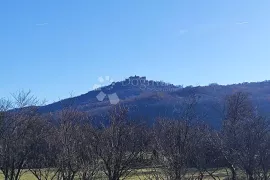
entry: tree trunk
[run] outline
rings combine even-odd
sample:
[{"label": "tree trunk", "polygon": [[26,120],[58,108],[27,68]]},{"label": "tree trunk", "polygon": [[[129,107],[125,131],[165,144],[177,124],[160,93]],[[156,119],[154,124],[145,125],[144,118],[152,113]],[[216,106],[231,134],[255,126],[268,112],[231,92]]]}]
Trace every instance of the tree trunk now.
[{"label": "tree trunk", "polygon": [[204,175],[201,171],[198,179],[200,180],[203,180]]},{"label": "tree trunk", "polygon": [[232,176],[232,180],[236,180],[236,171],[233,165],[230,165],[229,169],[230,169]]},{"label": "tree trunk", "polygon": [[253,173],[252,174],[249,170],[247,173],[248,177],[248,180],[254,180]]}]

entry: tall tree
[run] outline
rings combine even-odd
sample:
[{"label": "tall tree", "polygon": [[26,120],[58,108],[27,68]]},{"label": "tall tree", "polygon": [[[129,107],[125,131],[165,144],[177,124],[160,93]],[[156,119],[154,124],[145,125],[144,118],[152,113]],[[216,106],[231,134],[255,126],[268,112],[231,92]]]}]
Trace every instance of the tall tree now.
[{"label": "tall tree", "polygon": [[37,129],[39,123],[41,119],[36,107],[38,103],[37,99],[28,92],[21,91],[14,95],[14,100],[11,104],[9,111],[2,112],[1,123],[1,129],[0,150],[1,162],[0,166],[1,170],[4,174],[5,180],[18,180],[22,172],[22,169],[26,167],[28,158],[34,146],[35,147],[40,136],[40,134]]},{"label": "tall tree", "polygon": [[109,117],[109,124],[104,126],[96,132],[95,139],[95,143],[96,151],[102,163],[102,169],[105,174],[109,180],[114,180],[125,179],[131,171],[134,166],[139,158],[142,150],[142,143],[138,133],[139,131],[140,125],[135,123],[131,123],[127,115],[127,109],[124,107],[118,106],[111,111]]}]

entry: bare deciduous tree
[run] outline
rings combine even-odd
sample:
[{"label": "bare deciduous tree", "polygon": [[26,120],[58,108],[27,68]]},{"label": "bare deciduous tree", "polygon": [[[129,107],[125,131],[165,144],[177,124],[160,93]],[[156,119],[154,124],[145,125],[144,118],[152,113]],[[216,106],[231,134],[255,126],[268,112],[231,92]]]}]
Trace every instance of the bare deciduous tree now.
[{"label": "bare deciduous tree", "polygon": [[91,121],[87,120],[88,121],[81,122],[81,125],[79,134],[80,142],[78,146],[77,145],[79,156],[78,155],[79,170],[78,175],[80,180],[92,180],[97,179],[100,175],[99,170],[100,172],[100,164],[99,159],[94,148],[95,148],[94,143],[95,133],[96,129],[91,125]]},{"label": "bare deciduous tree", "polygon": [[140,128],[140,125],[131,123],[127,116],[127,110],[123,107],[120,106],[113,109],[110,113],[109,120],[109,124],[105,125],[102,129],[97,130],[95,137],[95,142],[96,152],[100,159],[102,163],[102,169],[105,174],[109,180],[115,180],[124,179],[130,172],[137,160],[139,159],[142,148],[142,144],[138,135],[138,128]]},{"label": "bare deciduous tree", "polygon": [[181,110],[181,116],[177,119],[161,119],[157,121],[155,125],[154,130],[155,135],[154,135],[157,153],[158,155],[158,163],[162,165],[164,172],[169,179],[173,179],[178,180],[184,179],[187,173],[190,166],[192,148],[194,147],[192,143],[194,142],[194,138],[198,132],[194,129],[194,125],[197,117],[195,111],[195,107],[197,103],[197,96],[192,96],[186,99]]},{"label": "bare deciduous tree", "polygon": [[265,138],[267,137],[267,133],[269,129],[267,121],[263,118],[257,115],[248,94],[242,92],[238,92],[226,98],[226,110],[225,119],[223,122],[223,126],[221,131],[218,135],[216,139],[216,144],[223,156],[229,169],[231,170],[232,179],[235,180],[237,179],[236,172],[237,167],[245,172],[249,180],[255,180],[256,172],[259,166],[259,155],[261,148],[262,143],[265,142]]},{"label": "bare deciduous tree", "polygon": [[13,110],[7,109],[8,111],[2,112],[1,129],[0,150],[1,162],[0,166],[1,170],[4,174],[5,180],[18,180],[22,173],[23,168],[25,168],[27,164],[27,159],[40,136],[36,128],[38,123],[40,122],[40,117],[36,107],[39,104],[35,97],[31,95],[30,91],[28,92],[21,91],[14,95],[14,102],[12,102],[12,106]]},{"label": "bare deciduous tree", "polygon": [[28,168],[31,173],[38,179],[36,180],[55,180],[57,177],[58,171],[56,162],[58,153],[58,145],[56,140],[55,139],[56,132],[56,128],[52,121],[50,116],[48,117],[43,117],[39,127],[36,127],[36,128],[41,136],[39,140],[33,148],[29,158],[28,159]]},{"label": "bare deciduous tree", "polygon": [[197,132],[193,138],[192,137],[192,141],[193,147],[191,153],[191,158],[192,166],[196,168],[199,172],[198,180],[202,180],[203,179],[205,175],[210,176],[210,177],[215,180],[220,178],[214,173],[217,173],[221,168],[221,155],[219,152],[212,143],[213,130],[210,129],[207,125],[202,123],[199,123],[193,127],[195,132]]},{"label": "bare deciduous tree", "polygon": [[78,172],[80,167],[79,161],[80,157],[79,147],[81,142],[80,136],[79,134],[81,130],[80,127],[82,122],[85,117],[85,113],[81,112],[76,109],[71,107],[67,107],[56,114],[57,128],[55,136],[58,150],[57,159],[58,179],[65,180],[73,180]]}]

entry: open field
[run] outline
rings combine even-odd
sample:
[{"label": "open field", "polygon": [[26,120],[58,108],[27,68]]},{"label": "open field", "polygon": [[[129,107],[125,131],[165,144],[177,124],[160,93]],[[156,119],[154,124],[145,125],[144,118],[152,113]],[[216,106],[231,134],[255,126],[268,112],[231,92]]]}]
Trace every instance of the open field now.
[{"label": "open field", "polygon": [[[139,169],[130,174],[126,179],[129,180],[150,180],[151,176],[153,179],[154,169],[150,168],[146,168],[144,169]],[[21,175],[21,180],[35,180],[37,179],[32,173],[28,171],[24,171],[22,177]],[[225,179],[226,175],[226,172],[223,168],[215,173],[220,179],[221,180]],[[204,179],[207,180],[214,179],[210,177],[211,176],[205,175]],[[188,173],[187,177],[191,177],[192,175],[193,174],[193,177],[195,172],[193,173],[192,172]],[[4,180],[4,178],[3,174],[0,174],[0,180]],[[103,180],[103,179],[105,180],[106,178],[101,176],[101,177],[97,179]],[[196,177],[199,174],[195,174]],[[76,178],[76,180],[78,179],[80,178]]]}]

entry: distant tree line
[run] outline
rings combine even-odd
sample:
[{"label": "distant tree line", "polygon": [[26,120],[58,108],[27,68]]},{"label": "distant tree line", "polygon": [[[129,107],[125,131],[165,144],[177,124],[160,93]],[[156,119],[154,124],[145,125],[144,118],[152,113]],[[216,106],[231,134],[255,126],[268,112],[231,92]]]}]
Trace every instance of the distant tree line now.
[{"label": "distant tree line", "polygon": [[19,180],[26,170],[34,175],[37,180],[72,180],[76,179],[85,180],[102,179],[115,180],[124,179],[139,169],[150,168],[151,174],[145,175],[145,179],[154,180],[162,179],[171,180],[195,179],[201,180],[207,177],[215,180],[220,179],[217,173],[220,169],[225,169],[227,179],[265,180],[270,179],[270,128],[268,119],[259,115],[246,93],[238,92],[226,97],[223,103],[218,104],[222,109],[222,128],[218,130],[212,129],[204,123],[196,111],[197,97],[193,95],[186,99],[181,109],[181,114],[177,119],[159,117],[151,127],[141,119],[130,119],[128,115],[128,108],[120,105],[111,110],[107,118],[108,123],[102,123],[93,125],[91,116],[70,105],[53,114],[40,114],[38,110],[38,101],[28,92],[20,92],[14,96],[14,101],[0,100],[0,168],[6,180]]}]

